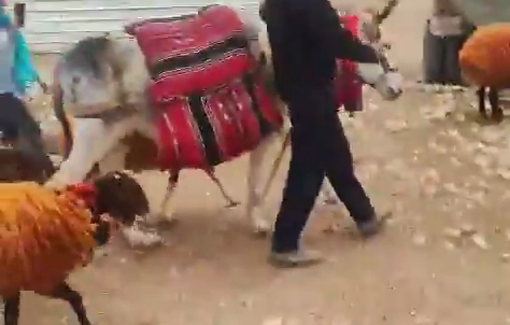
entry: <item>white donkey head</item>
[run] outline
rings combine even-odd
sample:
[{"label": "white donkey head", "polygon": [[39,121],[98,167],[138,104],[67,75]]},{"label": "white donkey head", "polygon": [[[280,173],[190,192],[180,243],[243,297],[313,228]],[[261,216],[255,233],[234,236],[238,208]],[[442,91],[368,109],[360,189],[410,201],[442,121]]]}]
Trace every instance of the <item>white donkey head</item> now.
[{"label": "white donkey head", "polygon": [[385,6],[380,10],[376,10],[372,8],[365,9],[358,15],[359,19],[359,37],[362,41],[371,45],[376,50],[379,55],[380,62],[380,66],[369,64],[358,64],[358,72],[362,80],[376,89],[384,99],[391,100],[397,99],[402,92],[402,85],[403,79],[397,68],[391,65],[387,57],[387,53],[391,48],[391,44],[384,41],[383,34],[381,28],[383,22],[390,16],[394,9],[398,4],[398,0],[389,0]]}]

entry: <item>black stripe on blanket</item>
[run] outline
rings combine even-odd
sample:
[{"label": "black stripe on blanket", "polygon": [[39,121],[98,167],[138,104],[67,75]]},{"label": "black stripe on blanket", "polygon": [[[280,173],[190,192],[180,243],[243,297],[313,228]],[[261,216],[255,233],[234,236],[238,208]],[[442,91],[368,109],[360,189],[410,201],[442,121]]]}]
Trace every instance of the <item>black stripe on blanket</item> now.
[{"label": "black stripe on blanket", "polygon": [[[203,93],[196,93],[188,97],[192,115],[191,118],[194,118],[202,140],[207,163],[211,166],[215,166],[223,162],[224,160],[218,139],[213,126],[214,121],[211,121],[210,118],[214,118],[217,114],[217,112],[212,113],[213,116],[209,117],[204,106],[204,97],[205,97]],[[245,74],[242,81],[251,99],[251,109],[256,116],[258,121],[260,130],[262,137],[274,131],[275,127],[265,118],[260,108],[260,104],[257,99],[255,92],[255,80],[253,74]],[[221,128],[221,124],[217,126]]]},{"label": "black stripe on blanket", "polygon": [[224,41],[217,43],[206,49],[197,53],[193,53],[186,55],[168,58],[161,61],[154,65],[150,70],[151,77],[155,80],[163,73],[185,68],[192,68],[193,66],[202,64],[209,60],[215,60],[218,58],[223,58],[225,54],[236,50],[243,49],[248,50],[248,40],[244,37],[238,36],[234,36]]},{"label": "black stripe on blanket", "polygon": [[243,83],[246,88],[249,95],[251,99],[252,105],[251,110],[256,114],[259,124],[261,134],[262,138],[271,132],[274,131],[274,126],[266,120],[260,108],[260,104],[257,99],[255,92],[255,79],[252,73],[248,73],[243,78]]},{"label": "black stripe on blanket", "polygon": [[204,149],[207,162],[208,162],[209,166],[215,166],[222,162],[222,157],[221,153],[212,124],[207,115],[206,109],[203,105],[203,94],[197,93],[189,96],[189,102],[192,114],[195,120],[199,130],[203,144]]}]

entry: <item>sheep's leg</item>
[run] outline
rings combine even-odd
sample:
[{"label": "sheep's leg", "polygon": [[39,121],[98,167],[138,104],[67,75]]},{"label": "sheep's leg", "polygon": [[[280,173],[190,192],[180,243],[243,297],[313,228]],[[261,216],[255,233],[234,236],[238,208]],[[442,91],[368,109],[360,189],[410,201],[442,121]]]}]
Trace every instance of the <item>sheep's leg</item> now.
[{"label": "sheep's leg", "polygon": [[227,203],[226,207],[229,208],[235,207],[239,205],[241,203],[239,202],[234,200],[227,192],[225,188],[221,182],[217,177],[214,172],[214,169],[209,169],[211,170],[206,170],[207,175],[209,176],[212,181],[216,184]]},{"label": "sheep's leg", "polygon": [[478,103],[478,107],[480,115],[484,118],[487,118],[487,115],[485,103],[486,90],[485,87],[480,87],[477,91]]},{"label": "sheep's leg", "polygon": [[87,316],[86,310],[84,305],[82,296],[78,292],[73,290],[65,281],[57,286],[53,292],[49,296],[52,298],[63,300],[68,302],[75,313],[78,319],[80,325],[91,325],[91,324]]},{"label": "sheep's leg", "polygon": [[18,325],[19,315],[20,299],[21,295],[18,292],[15,296],[7,298],[4,298],[4,324],[7,325]]},{"label": "sheep's leg", "polygon": [[498,122],[501,122],[504,118],[502,109],[499,105],[499,93],[497,88],[491,88],[493,87],[489,88],[489,95],[488,93],[489,100],[490,106],[491,104],[492,116],[491,114],[492,119]]}]

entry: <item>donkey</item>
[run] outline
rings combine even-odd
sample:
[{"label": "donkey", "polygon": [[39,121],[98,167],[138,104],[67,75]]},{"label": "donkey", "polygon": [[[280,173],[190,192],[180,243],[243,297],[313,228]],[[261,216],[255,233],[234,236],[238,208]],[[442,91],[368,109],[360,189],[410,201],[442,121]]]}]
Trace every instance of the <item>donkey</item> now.
[{"label": "donkey", "polygon": [[[135,40],[115,40],[105,36],[86,39],[79,42],[63,56],[54,73],[53,98],[55,112],[62,124],[67,141],[66,147],[71,150],[68,157],[61,165],[59,170],[46,185],[53,187],[61,187],[84,179],[97,162],[100,174],[113,170],[122,170],[132,162],[137,160],[142,169],[159,169],[153,157],[157,152],[159,138],[152,117],[158,112],[150,105],[146,90],[150,80],[143,55]],[[395,100],[402,91],[400,83],[395,81],[400,76],[389,64],[381,48],[380,39],[380,24],[389,15],[388,8],[395,5],[391,1],[382,12],[374,11],[363,12],[366,18],[361,20],[361,35],[380,56],[381,60],[380,64],[360,64],[358,71],[360,79],[377,90],[384,99]],[[263,203],[259,193],[260,170],[267,150],[274,141],[283,138],[288,127],[286,126],[264,139],[249,155],[247,216],[252,222],[256,233],[267,233],[272,227],[273,222],[266,218],[261,211]],[[256,57],[263,57],[259,39],[260,31],[255,22],[245,15],[241,14],[252,54]],[[170,207],[170,198],[177,184],[178,175],[170,174],[168,190],[161,206],[160,212],[168,221],[172,216],[166,213]],[[230,203],[234,203],[213,173],[209,174]],[[70,121],[64,111],[64,102],[68,114],[74,118],[74,125],[71,132]],[[146,153],[149,147],[153,148],[152,155],[138,154],[142,146]],[[271,77],[271,67],[266,64],[263,68],[266,75]],[[137,146],[135,139],[140,143],[142,138],[145,144]],[[126,234],[134,234],[133,229],[128,229]],[[281,105],[282,113],[286,109]],[[141,165],[139,160],[145,160]]]}]

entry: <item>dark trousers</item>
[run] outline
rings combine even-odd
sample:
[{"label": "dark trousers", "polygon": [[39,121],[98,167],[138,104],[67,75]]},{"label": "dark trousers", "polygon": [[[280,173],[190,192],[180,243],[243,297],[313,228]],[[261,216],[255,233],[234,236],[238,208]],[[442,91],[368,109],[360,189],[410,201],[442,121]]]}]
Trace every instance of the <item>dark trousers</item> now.
[{"label": "dark trousers", "polygon": [[459,85],[464,84],[459,63],[458,54],[465,42],[474,31],[474,26],[467,24],[464,25],[465,33],[457,36],[445,36],[447,37],[436,36],[431,33],[429,26],[430,22],[427,22],[426,28],[423,41],[423,70],[425,83],[433,83]]},{"label": "dark trousers", "polygon": [[280,210],[276,222],[272,249],[276,252],[286,252],[298,249],[300,236],[306,224],[325,177],[329,179],[339,198],[345,205],[356,223],[361,223],[371,220],[375,214],[374,209],[362,186],[354,173],[353,159],[350,149],[349,143],[337,114],[334,95],[332,90],[323,88],[314,90],[307,90],[289,98],[288,102],[292,125],[291,132],[291,159],[287,179]]},{"label": "dark trousers", "polygon": [[54,173],[55,169],[51,161],[45,152],[41,136],[40,127],[30,114],[22,101],[10,93],[0,94],[0,130],[6,140],[15,142],[15,146],[25,161],[35,169],[40,177],[33,181],[43,182]]}]

